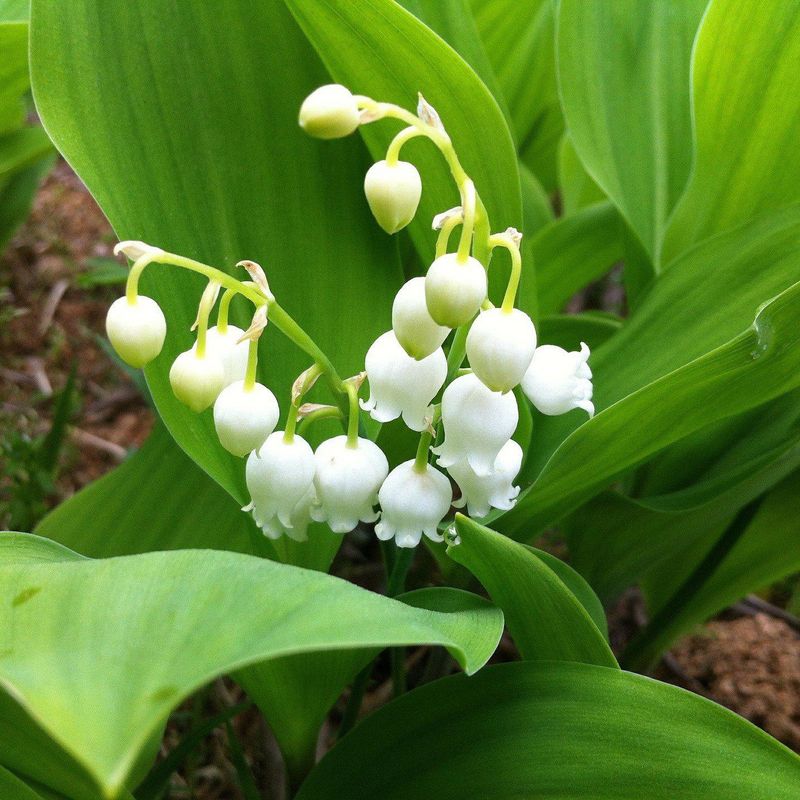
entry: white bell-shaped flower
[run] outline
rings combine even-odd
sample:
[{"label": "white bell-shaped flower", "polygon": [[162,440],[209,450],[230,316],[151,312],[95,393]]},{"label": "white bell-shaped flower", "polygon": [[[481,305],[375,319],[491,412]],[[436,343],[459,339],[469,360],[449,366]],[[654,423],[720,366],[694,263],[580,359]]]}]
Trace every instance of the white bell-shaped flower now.
[{"label": "white bell-shaped flower", "polygon": [[252,387],[247,387],[244,381],[237,381],[223,389],[214,403],[213,415],[217,434],[223,447],[234,455],[242,457],[261,446],[274,430],[279,418],[279,408],[277,400],[270,389],[259,383],[254,383]]},{"label": "white bell-shaped flower", "polygon": [[291,526],[283,525],[277,516],[268,519],[262,522],[256,517],[256,509],[253,502],[242,510],[252,511],[254,518],[266,537],[275,540],[284,535],[299,542],[305,542],[308,538],[307,532],[311,519],[311,508],[314,498],[313,484],[306,494],[297,502],[290,515]]},{"label": "white bell-shaped flower", "polygon": [[225,372],[225,386],[244,379],[247,367],[249,345],[248,341],[238,342],[245,332],[238,327],[228,324],[223,334],[216,325],[208,328],[206,334],[206,349],[209,354],[218,358],[222,361]]},{"label": "white bell-shaped flower", "polygon": [[493,308],[480,313],[471,326],[466,342],[466,351],[471,369],[485,385],[493,391],[507,392],[519,384],[530,364],[536,347],[536,330],[529,316],[517,308],[507,312],[500,308]]},{"label": "white bell-shaped flower", "polygon": [[502,393],[490,391],[474,374],[470,373],[455,379],[446,389],[442,398],[442,416],[445,438],[441,445],[433,449],[440,467],[447,468],[465,459],[478,476],[484,477],[490,474],[500,450],[509,440],[515,431],[518,421],[518,408],[513,393]]},{"label": "white bell-shaped flower", "polygon": [[398,161],[394,164],[390,164],[384,159],[372,165],[366,174],[364,184],[365,195],[371,210],[377,222],[389,234],[394,234],[408,225],[415,215],[420,200],[422,189],[422,182],[418,171],[414,165],[408,162]]},{"label": "white bell-shaped flower", "polygon": [[443,385],[447,374],[447,360],[441,347],[419,362],[408,355],[400,345],[393,331],[389,331],[379,337],[368,350],[365,363],[370,389],[369,401],[361,401],[361,407],[380,423],[388,422],[401,416],[408,427],[415,431],[422,431],[426,425],[426,419],[431,413],[430,402]]},{"label": "white bell-shaped flower", "polygon": [[160,307],[153,299],[139,294],[132,303],[125,297],[117,298],[109,308],[106,317],[106,330],[109,340],[120,358],[132,367],[141,368],[158,356],[162,349],[166,334],[166,320]]},{"label": "white bell-shaped flower", "polygon": [[215,401],[225,384],[225,373],[222,361],[207,349],[203,356],[198,355],[196,349],[193,348],[180,354],[172,364],[169,374],[170,383],[174,394],[183,403],[199,414]]},{"label": "white bell-shaped flower", "polygon": [[590,417],[594,416],[592,373],[587,361],[590,355],[589,347],[582,341],[580,351],[567,351],[555,345],[542,345],[536,349],[530,365],[522,381],[522,389],[533,405],[542,413],[549,415],[557,415],[565,413],[575,408],[580,408],[586,411]]},{"label": "white bell-shaped flower", "polygon": [[388,461],[378,446],[371,441],[359,437],[356,446],[350,447],[344,434],[320,443],[315,453],[316,473],[314,480],[316,492],[316,503],[312,510],[312,518],[321,522],[327,522],[333,532],[345,533],[354,529],[360,520],[364,522],[373,522],[377,517],[374,507],[377,502],[377,493],[388,473]]},{"label": "white bell-shaped flower", "polygon": [[394,468],[381,486],[378,496],[381,507],[381,519],[374,528],[378,538],[385,541],[394,538],[398,547],[411,548],[418,545],[423,534],[433,541],[443,541],[436,527],[449,511],[452,499],[452,490],[450,482],[444,474],[426,464],[424,469],[418,470],[415,465],[415,460],[409,460]]},{"label": "white bell-shaped flower", "polygon": [[329,84],[317,88],[303,101],[299,114],[299,123],[306,133],[317,138],[328,139],[344,137],[355,131],[359,124],[360,114],[356,100],[347,88],[338,84]]},{"label": "white bell-shaped flower", "polygon": [[456,253],[449,253],[436,258],[429,268],[425,280],[426,303],[430,315],[437,324],[451,328],[456,328],[470,321],[480,308],[487,296],[487,281],[486,270],[478,260],[470,256],[461,262]]},{"label": "white bell-shaped flower", "polygon": [[466,504],[470,517],[485,517],[492,508],[507,510],[513,507],[520,489],[512,485],[522,466],[523,452],[519,444],[512,439],[501,448],[490,474],[486,476],[478,476],[466,460],[461,461],[449,467],[448,471],[461,489],[462,496],[452,504],[460,508]]},{"label": "white bell-shaped flower", "polygon": [[403,348],[409,355],[418,360],[424,359],[441,347],[451,330],[435,322],[428,311],[425,293],[425,278],[416,277],[404,284],[395,296],[392,309],[392,326],[397,339]]},{"label": "white bell-shaped flower", "polygon": [[283,430],[270,434],[261,447],[250,454],[246,464],[246,484],[251,496],[251,506],[245,507],[252,511],[255,520],[269,538],[276,538],[284,531],[294,538],[304,538],[308,522],[307,517],[313,498],[313,483],[315,468],[314,452],[305,439],[295,434],[290,442],[285,441]]}]

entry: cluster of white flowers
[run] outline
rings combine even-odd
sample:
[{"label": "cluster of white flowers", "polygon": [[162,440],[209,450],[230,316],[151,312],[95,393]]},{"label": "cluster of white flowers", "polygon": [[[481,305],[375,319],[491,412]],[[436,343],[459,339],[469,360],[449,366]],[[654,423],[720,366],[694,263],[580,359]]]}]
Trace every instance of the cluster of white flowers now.
[{"label": "cluster of white flowers", "polygon": [[[469,179],[460,182],[463,206],[436,217],[441,243],[425,277],[412,278],[397,292],[392,309],[392,328],[377,338],[365,356],[365,375],[369,382],[369,400],[358,400],[360,380],[339,381],[340,394],[349,398],[348,433],[324,441],[314,450],[295,429],[302,397],[325,367],[317,363],[314,374],[297,379],[285,430],[277,431],[279,404],[270,389],[254,380],[258,337],[266,325],[269,309],[277,307],[259,267],[245,261],[263,300],[248,332],[228,324],[221,310],[216,327],[208,327],[208,316],[221,287],[212,277],[200,305],[197,343],[174,360],[169,375],[175,397],[198,413],[213,405],[214,424],[222,447],[237,456],[247,457],[245,474],[251,501],[246,508],[267,536],[305,540],[310,520],[325,521],[334,533],[348,533],[361,523],[375,523],[375,535],[403,547],[416,547],[423,535],[440,542],[439,527],[454,505],[477,517],[513,507],[520,490],[514,484],[523,463],[523,450],[512,438],[519,422],[516,387],[544,414],[561,414],[578,407],[594,414],[588,346],[572,353],[551,345],[537,346],[536,328],[528,315],[513,306],[519,275],[519,235],[514,229],[489,237],[487,250],[500,245],[512,255],[512,277],[501,308],[487,300],[487,267],[470,253],[475,209]],[[402,141],[423,134],[451,146],[434,110],[423,104],[409,129],[396,137],[385,158],[368,169],[364,185],[367,201],[380,226],[393,234],[413,220],[421,197],[422,182],[416,167],[397,158]],[[135,278],[127,293],[108,309],[107,334],[120,357],[139,368],[158,356],[166,336],[166,321],[154,300],[137,294]],[[322,139],[350,134],[360,125],[388,115],[396,107],[353,96],[346,88],[334,84],[314,91],[301,106],[300,125],[309,133]],[[421,434],[417,456],[392,469],[378,445],[358,434],[359,406],[381,424],[401,418],[410,429]],[[151,261],[186,266],[190,261],[138,242],[123,242],[117,247],[135,260],[132,277]],[[442,345],[456,327],[470,368],[449,362]],[[457,252],[447,252],[449,230],[461,224],[462,236]],[[212,273],[214,269],[192,262],[189,268]],[[409,114],[401,109],[394,116],[408,121]],[[443,439],[436,443],[440,419]]]}]

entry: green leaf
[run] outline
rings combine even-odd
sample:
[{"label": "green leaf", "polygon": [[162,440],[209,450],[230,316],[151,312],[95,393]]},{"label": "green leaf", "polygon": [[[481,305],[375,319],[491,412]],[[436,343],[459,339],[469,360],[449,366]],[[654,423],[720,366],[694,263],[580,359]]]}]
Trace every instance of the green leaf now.
[{"label": "green leaf", "polygon": [[[524,660],[542,660],[575,661],[616,667],[617,663],[603,633],[579,598],[537,551],[525,547],[457,513],[456,524],[460,542],[447,548],[448,555],[475,575],[485,588],[494,602],[504,611],[507,625]],[[582,584],[581,595],[593,594],[578,575],[574,575],[569,582]],[[595,612],[600,603],[594,597],[593,604]]]},{"label": "green leaf", "polygon": [[50,154],[52,150],[48,137],[40,127],[25,127],[4,135],[0,137],[0,179],[5,179],[39,161]]},{"label": "green leaf", "polygon": [[587,172],[576,152],[569,135],[565,134],[560,142],[558,163],[559,173],[559,186],[564,216],[570,216],[585,207],[603,201],[607,197]]},{"label": "green leaf", "polygon": [[3,58],[0,64],[0,134],[7,134],[23,124],[25,109],[22,97],[29,87],[27,53],[28,25],[23,21],[8,21],[7,17],[16,16],[12,11],[7,14],[4,9],[0,9],[0,49],[3,53]]},{"label": "green leaf", "polygon": [[[528,536],[599,492],[603,487],[670,444],[710,424],[763,403],[797,386],[800,374],[800,350],[797,345],[798,330],[792,316],[800,313],[800,284],[794,284],[800,265],[796,243],[800,228],[798,207],[761,219],[729,234],[717,237],[687,254],[664,273],[627,325],[592,357],[598,414],[569,434],[570,427],[583,419],[576,410],[562,419],[541,420],[537,429],[538,447],[531,452],[540,464],[552,454],[533,485],[512,510],[492,524],[501,531]],[[702,272],[704,279],[699,284],[695,277]]]},{"label": "green leaf", "polygon": [[669,214],[680,197],[689,175],[692,156],[689,87],[690,57],[693,39],[708,0],[687,0],[677,3],[666,0],[648,3],[631,0],[612,2],[585,2],[581,0],[562,0],[559,6],[557,35],[559,82],[565,117],[574,147],[589,174],[612,200],[640,239],[651,261],[655,262]]},{"label": "green leaf", "polygon": [[[325,650],[379,648],[401,644],[431,643],[445,645],[468,672],[477,671],[493,653],[502,629],[502,613],[442,613],[415,608],[369,592],[334,577],[249,556],[218,551],[181,550],[102,560],[20,561],[17,539],[28,534],[3,534],[0,545],[12,547],[13,565],[0,556],[0,682],[5,690],[0,726],[0,761],[12,769],[66,793],[75,800],[94,799],[99,792],[113,799],[125,784],[142,746],[183,698],[218,675],[281,656]],[[40,751],[46,734],[62,749],[59,759]]]},{"label": "green leaf", "polygon": [[[493,231],[511,226],[522,228],[522,211],[516,153],[508,127],[497,102],[466,62],[426,26],[398,5],[388,0],[285,0],[334,78],[358,93],[416,109],[418,92],[438,111],[467,173],[472,177],[488,211]],[[429,231],[433,216],[460,202],[443,157],[428,142],[412,141],[402,152],[419,167],[425,187],[417,215],[408,229],[425,264],[432,260],[435,242]],[[384,122],[362,127],[361,132],[375,160],[383,158],[387,144],[400,127]],[[364,64],[375,65],[366,70]]]},{"label": "green leaf", "polygon": [[681,689],[614,669],[575,663],[513,663],[490,667],[468,680],[459,676],[428,684],[381,709],[356,728],[321,761],[299,793],[298,800],[382,798],[406,800],[411,785],[415,796],[454,800],[468,797],[513,800],[520,798],[554,798],[570,800],[792,800],[800,787],[800,759],[785,747],[734,713]]},{"label": "green leaf", "polygon": [[744,15],[736,0],[712,0],[697,37],[692,64],[692,90],[695,156],[691,179],[672,219],[663,247],[665,264],[694,243],[738,225],[769,210],[777,210],[800,200],[800,153],[795,145],[800,137],[800,96],[796,90],[797,63],[800,58],[800,4],[775,0],[755,5]]},{"label": "green leaf", "polygon": [[567,350],[575,350],[581,341],[586,342],[593,351],[599,347],[619,332],[622,326],[622,320],[614,315],[591,311],[573,315],[556,315],[543,317],[540,321],[538,329],[538,337],[542,344],[555,344]]},{"label": "green leaf", "polygon": [[537,282],[539,309],[542,314],[558,313],[576,292],[603,276],[624,255],[619,214],[610,202],[604,201],[580,210],[569,216],[561,218],[538,231],[529,243],[537,269]]},{"label": "green leaf", "polygon": [[[29,214],[35,193],[41,181],[54,165],[53,155],[49,155],[15,172],[4,181],[0,180],[0,253],[4,248],[10,239]],[[48,148],[48,152],[52,154],[52,148]]]},{"label": "green leaf", "polygon": [[[211,4],[158,4],[144,8],[121,0],[75,0],[66,7],[55,0],[33,0],[31,26],[31,65],[34,96],[46,129],[98,201],[120,238],[141,239],[233,272],[235,262],[247,257],[263,264],[277,299],[324,347],[343,377],[361,371],[366,348],[389,326],[391,298],[403,279],[394,245],[371,220],[362,187],[366,163],[360,141],[319,142],[305,135],[297,124],[298,108],[310,90],[331,80],[281,1],[224,0]],[[145,274],[142,289],[162,304],[170,331],[162,354],[146,370],[157,409],[180,446],[242,505],[246,502],[243,463],[227,454],[216,441],[210,410],[198,416],[179,403],[169,388],[168,373],[173,358],[192,344],[191,328],[203,284],[198,278],[171,267],[152,266]],[[262,338],[260,378],[272,388],[285,410],[292,380],[309,365],[308,358],[271,326]],[[237,324],[248,326],[245,305],[232,309]],[[357,315],[358,324],[342,326],[342,317]]]},{"label": "green leaf", "polygon": [[[284,755],[291,776],[301,779],[313,765],[319,731],[331,707],[344,688],[377,654],[377,649],[365,650],[353,649],[285,656],[236,672],[235,677],[265,714]],[[414,607],[449,614],[457,614],[462,621],[473,616],[476,630],[492,630],[502,616],[498,610],[484,599],[465,591],[443,587],[418,590],[401,595],[398,599]]]},{"label": "green leaf", "polygon": [[[749,593],[773,584],[783,578],[800,570],[800,529],[797,518],[797,500],[800,489],[800,472],[794,472],[767,496],[753,519],[727,555],[697,591],[693,593],[648,636],[646,646],[638,652],[638,661],[644,664],[651,663],[677,638]],[[647,575],[643,586],[651,615],[655,618],[667,605],[675,590],[692,573],[711,547],[700,546],[682,554],[680,559],[672,559]],[[795,443],[794,464],[800,463],[800,447]]]},{"label": "green leaf", "polygon": [[11,772],[0,766],[0,795],[6,800],[42,800],[42,796],[35,791]]},{"label": "green leaf", "polygon": [[554,4],[546,0],[473,0],[475,19],[502,92],[511,111],[520,157],[549,191],[556,189],[556,165],[558,142],[565,128],[558,95],[555,62]]}]

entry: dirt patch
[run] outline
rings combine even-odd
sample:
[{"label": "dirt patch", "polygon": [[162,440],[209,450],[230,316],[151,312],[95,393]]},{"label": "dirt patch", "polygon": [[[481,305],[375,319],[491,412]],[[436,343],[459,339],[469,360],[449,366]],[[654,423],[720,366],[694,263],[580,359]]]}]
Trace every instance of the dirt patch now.
[{"label": "dirt patch", "polygon": [[[78,281],[91,259],[110,258],[115,239],[110,226],[87,191],[65,163],[60,162],[37,193],[32,214],[0,257],[0,290],[2,297],[0,324],[0,426],[5,444],[2,485],[4,495],[17,490],[9,483],[15,473],[22,481],[31,468],[27,461],[34,442],[49,431],[57,399],[74,364],[76,373],[75,402],[68,432],[61,450],[56,482],[44,499],[44,508],[58,503],[120,462],[129,448],[144,441],[152,425],[152,415],[129,376],[115,365],[103,348],[105,315],[109,304],[122,290],[115,286],[80,287]],[[4,517],[0,524],[27,521],[34,525],[43,508]]]},{"label": "dirt patch", "polygon": [[[691,681],[696,681],[709,696],[748,719],[796,751],[800,753],[800,634],[785,622],[762,613],[731,620],[717,620],[710,622],[699,632],[682,640],[671,654]],[[685,688],[698,689],[690,684]]]}]

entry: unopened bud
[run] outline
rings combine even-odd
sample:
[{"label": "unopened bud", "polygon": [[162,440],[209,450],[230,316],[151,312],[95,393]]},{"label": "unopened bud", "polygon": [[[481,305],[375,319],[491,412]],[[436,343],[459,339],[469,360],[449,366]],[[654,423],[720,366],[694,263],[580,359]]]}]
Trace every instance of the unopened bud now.
[{"label": "unopened bud", "polygon": [[522,389],[533,405],[542,413],[548,415],[558,415],[566,413],[575,408],[580,408],[587,412],[590,417],[594,415],[592,373],[588,363],[590,351],[587,345],[582,342],[580,351],[569,352],[555,345],[544,345],[536,349],[530,365],[522,381]]},{"label": "unopened bud", "polygon": [[428,311],[425,293],[425,279],[421,277],[410,279],[398,292],[392,305],[392,326],[398,341],[406,352],[415,359],[420,360],[435,352],[443,343],[449,333],[449,328],[437,324]]},{"label": "unopened bud", "polygon": [[120,358],[132,367],[141,368],[158,356],[162,349],[166,334],[166,322],[163,312],[154,300],[145,296],[139,295],[131,302],[125,297],[119,298],[109,307],[106,318],[106,329],[109,340]]},{"label": "unopened bud", "polygon": [[215,401],[225,384],[225,371],[222,361],[209,352],[199,357],[196,350],[193,348],[180,354],[173,363],[168,377],[174,394],[180,401],[199,414]]},{"label": "unopened bud", "polygon": [[223,447],[234,455],[241,457],[260,447],[274,430],[279,418],[279,407],[273,392],[262,384],[256,383],[251,387],[246,387],[244,381],[238,381],[224,388],[214,403],[213,415],[217,434]]},{"label": "unopened bud", "polygon": [[450,253],[439,257],[431,265],[425,279],[425,292],[428,311],[435,322],[446,327],[455,328],[467,323],[479,310],[487,295],[487,281],[486,272],[482,264],[475,258],[468,256],[464,261],[460,261],[457,254]]},{"label": "unopened bud", "polygon": [[299,123],[306,133],[317,138],[328,139],[344,137],[355,131],[359,124],[359,111],[357,103],[353,95],[346,87],[336,84],[331,84],[320,87],[314,91],[304,100],[299,113]]},{"label": "unopened bud", "polygon": [[383,160],[372,165],[365,176],[364,189],[370,208],[379,225],[389,234],[394,234],[409,224],[415,215],[421,197],[422,185],[419,173],[415,166],[408,162],[400,161],[390,165],[387,161]]}]

